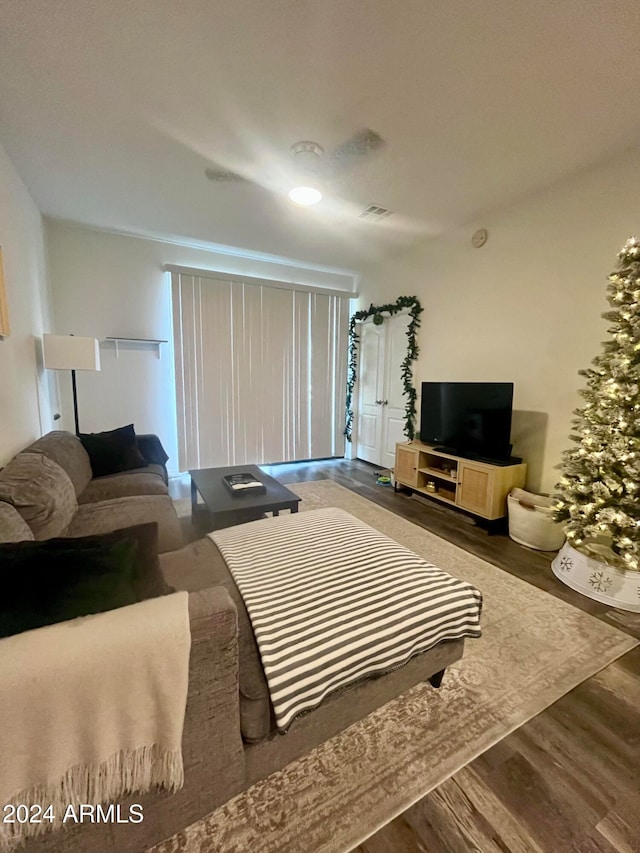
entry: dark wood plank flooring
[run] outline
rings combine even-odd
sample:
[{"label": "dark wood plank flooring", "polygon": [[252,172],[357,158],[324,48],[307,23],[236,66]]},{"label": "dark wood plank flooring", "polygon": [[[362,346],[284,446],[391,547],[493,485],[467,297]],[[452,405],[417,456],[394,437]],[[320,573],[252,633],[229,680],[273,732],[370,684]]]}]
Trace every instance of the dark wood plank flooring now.
[{"label": "dark wood plank flooring", "polygon": [[[585,682],[471,763],[357,848],[357,853],[408,853],[413,850],[435,853],[563,853],[638,853],[640,849],[640,648],[636,648]],[[552,555],[523,548],[503,533],[491,534],[466,515],[436,503],[376,485],[375,468],[361,461],[334,460],[262,467],[285,484],[327,477],[434,533],[633,636],[640,637],[640,616],[612,609],[579,595],[558,581],[549,569]]]}]

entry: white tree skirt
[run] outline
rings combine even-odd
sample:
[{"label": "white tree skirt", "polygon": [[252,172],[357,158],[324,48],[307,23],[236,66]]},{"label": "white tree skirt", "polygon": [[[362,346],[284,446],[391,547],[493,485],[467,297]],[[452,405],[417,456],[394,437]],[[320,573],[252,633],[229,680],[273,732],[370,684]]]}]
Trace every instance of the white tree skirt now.
[{"label": "white tree skirt", "polygon": [[560,580],[573,589],[586,596],[616,608],[634,612],[640,612],[640,572],[620,570],[587,556],[565,543],[552,562],[551,566],[554,573]]}]

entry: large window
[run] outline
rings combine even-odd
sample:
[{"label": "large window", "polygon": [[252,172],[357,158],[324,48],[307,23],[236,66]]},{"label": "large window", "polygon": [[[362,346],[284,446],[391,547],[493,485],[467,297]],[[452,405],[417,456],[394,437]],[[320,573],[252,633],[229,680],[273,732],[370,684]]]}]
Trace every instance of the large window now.
[{"label": "large window", "polygon": [[180,469],[300,460],[343,455],[349,294],[213,273],[172,270],[173,323]]}]

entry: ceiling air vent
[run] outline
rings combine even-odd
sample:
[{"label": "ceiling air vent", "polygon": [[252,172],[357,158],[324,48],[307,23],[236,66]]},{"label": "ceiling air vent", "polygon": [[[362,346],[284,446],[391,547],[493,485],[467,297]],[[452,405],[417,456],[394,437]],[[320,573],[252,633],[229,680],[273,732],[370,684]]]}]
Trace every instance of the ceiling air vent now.
[{"label": "ceiling air vent", "polygon": [[359,216],[360,219],[381,220],[391,215],[391,211],[377,205],[372,204],[364,210]]}]

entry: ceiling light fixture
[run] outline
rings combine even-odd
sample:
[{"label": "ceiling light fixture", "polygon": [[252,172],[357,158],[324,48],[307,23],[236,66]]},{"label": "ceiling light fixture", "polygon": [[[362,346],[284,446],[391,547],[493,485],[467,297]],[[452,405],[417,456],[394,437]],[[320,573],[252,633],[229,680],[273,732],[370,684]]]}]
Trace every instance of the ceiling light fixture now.
[{"label": "ceiling light fixture", "polygon": [[324,154],[322,147],[313,141],[302,141],[294,144],[291,148],[294,159],[295,169],[298,173],[299,182],[288,193],[289,199],[298,205],[309,206],[316,204],[322,199],[322,193],[318,186],[318,174],[320,167],[320,161]]},{"label": "ceiling light fixture", "polygon": [[319,202],[322,198],[322,194],[320,190],[315,187],[307,186],[296,186],[289,191],[288,196],[290,200],[299,205],[306,206],[310,206]]}]

